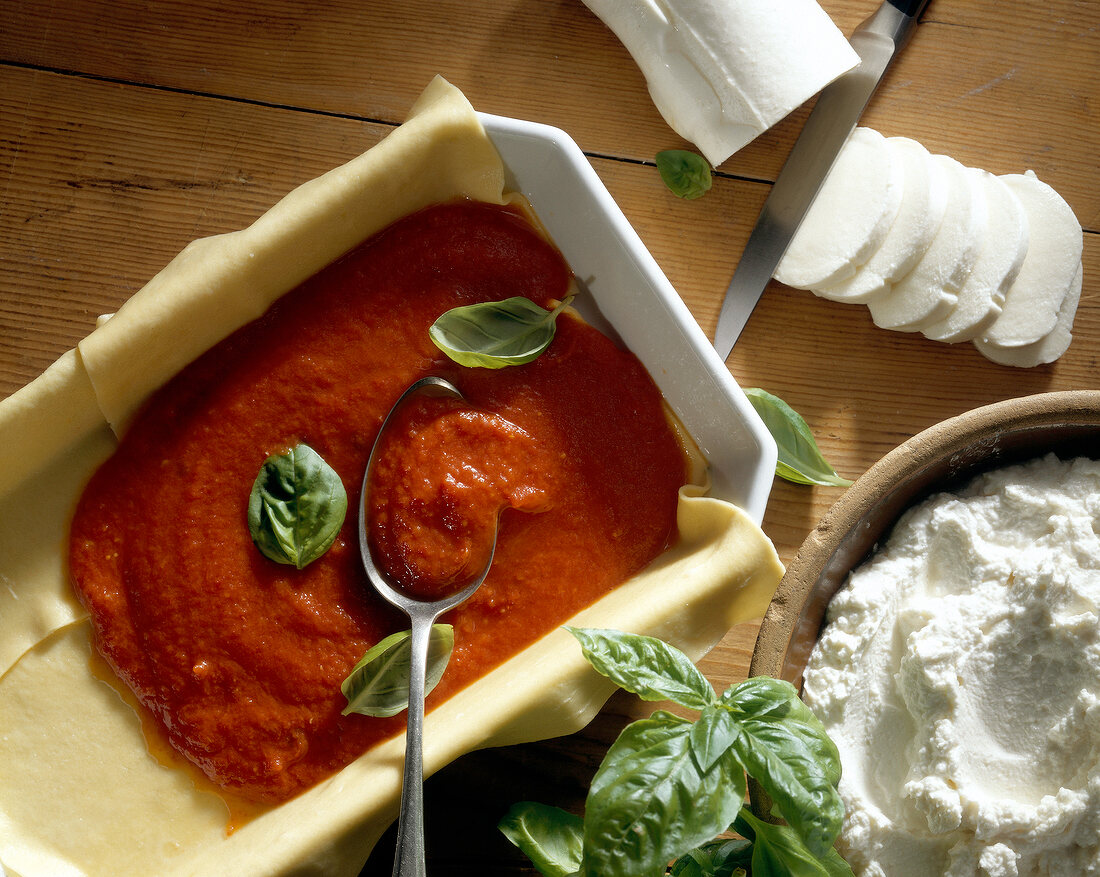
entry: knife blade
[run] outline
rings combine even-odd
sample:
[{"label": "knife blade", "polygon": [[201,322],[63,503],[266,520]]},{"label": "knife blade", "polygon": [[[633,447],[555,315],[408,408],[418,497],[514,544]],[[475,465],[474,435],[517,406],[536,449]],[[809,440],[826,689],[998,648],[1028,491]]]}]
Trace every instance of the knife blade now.
[{"label": "knife blade", "polygon": [[878,10],[856,28],[849,41],[861,60],[858,65],[823,89],[769,194],[725,294],[713,345],[723,361],[727,358],[843,146],[855,126],[888,67],[907,42],[928,0],[884,0]]}]

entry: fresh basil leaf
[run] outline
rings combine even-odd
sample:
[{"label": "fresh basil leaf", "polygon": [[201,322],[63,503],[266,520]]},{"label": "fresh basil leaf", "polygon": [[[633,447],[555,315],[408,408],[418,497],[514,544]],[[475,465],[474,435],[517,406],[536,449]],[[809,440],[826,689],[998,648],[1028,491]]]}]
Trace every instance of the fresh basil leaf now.
[{"label": "fresh basil leaf", "polygon": [[759,388],[751,388],[744,391],[750,402],[777,443],[778,455],[776,475],[794,483],[848,487],[854,482],[837,475],[833,468],[824,458],[805,420],[781,399]]},{"label": "fresh basil leaf", "polygon": [[835,847],[829,849],[825,855],[818,860],[824,868],[827,877],[854,877],[853,871],[851,867],[842,857]]},{"label": "fresh basil leaf", "polygon": [[712,187],[712,177],[710,165],[702,156],[689,151],[676,149],[657,152],[655,159],[657,168],[663,181],[669,190],[678,197],[690,200],[699,198]]},{"label": "fresh basil leaf", "polygon": [[691,747],[701,770],[707,771],[730,749],[741,732],[741,728],[729,711],[718,706],[708,706],[691,728],[690,739]]},{"label": "fresh basil leaf", "polygon": [[595,669],[621,687],[648,701],[669,700],[692,709],[701,710],[716,701],[714,689],[708,681],[681,651],[655,638],[611,630],[569,628],[568,629],[580,642],[584,656]]},{"label": "fresh basil leaf", "polygon": [[757,818],[745,807],[734,824],[737,831],[752,840],[752,853],[751,872],[754,877],[855,877],[850,867],[832,847],[816,856],[803,843],[799,835],[788,826],[770,824]]},{"label": "fresh basil leaf", "polygon": [[810,718],[814,714],[802,703],[794,686],[787,681],[767,676],[753,676],[729,687],[718,701],[740,715],[769,715],[784,716],[800,708],[806,710]]},{"label": "fresh basil leaf", "polygon": [[733,743],[733,748],[748,774],[756,780],[773,801],[776,809],[815,855],[822,857],[833,844],[840,830],[843,817],[843,803],[836,788],[840,775],[839,753],[820,722],[801,701],[790,683],[764,677],[754,677],[732,688],[722,696],[721,702],[739,722],[742,732]]},{"label": "fresh basil leaf", "polygon": [[665,873],[668,862],[685,851],[707,841],[724,831],[739,811],[746,787],[743,769],[729,751],[707,772],[701,771],[690,747],[691,722],[659,710],[650,717],[628,725],[611,747],[592,782],[586,802],[582,875],[589,877],[659,877]]},{"label": "fresh basil leaf", "polygon": [[524,297],[518,296],[499,301],[481,303],[454,308],[441,315],[428,330],[434,344],[459,365],[494,369],[527,363],[538,357],[549,345],[555,336],[557,315],[574,299],[570,295],[550,312]]},{"label": "fresh basil leaf", "polygon": [[582,818],[559,808],[532,802],[521,802],[514,805],[498,824],[498,829],[528,857],[543,877],[573,877],[581,868],[583,833],[583,822]]},{"label": "fresh basil leaf", "polygon": [[803,703],[793,685],[786,681],[764,676],[750,678],[729,688],[721,697],[721,703],[732,711],[735,716],[763,721],[767,720],[785,723],[792,733],[803,738],[806,745],[814,749],[822,771],[831,785],[836,786],[841,779],[841,765],[839,753],[834,743],[828,736],[824,726],[814,713]]},{"label": "fresh basil leaf", "polygon": [[674,862],[669,870],[669,877],[746,877],[747,869],[751,863],[752,847],[751,842],[742,838],[711,841],[689,852]]},{"label": "fresh basil leaf", "polygon": [[282,454],[270,456],[263,463],[253,485],[248,504],[247,519],[252,539],[262,553],[272,560],[301,569],[322,555],[333,543],[343,523],[347,508],[347,495],[339,475],[309,446],[303,443]]},{"label": "fresh basil leaf", "polygon": [[[368,650],[341,684],[341,689],[348,703],[342,714],[356,713],[377,717],[390,717],[408,708],[411,655],[411,632],[407,630],[395,633],[385,638]],[[454,630],[450,624],[433,624],[430,631],[425,693],[430,693],[442,677],[454,648]]]}]

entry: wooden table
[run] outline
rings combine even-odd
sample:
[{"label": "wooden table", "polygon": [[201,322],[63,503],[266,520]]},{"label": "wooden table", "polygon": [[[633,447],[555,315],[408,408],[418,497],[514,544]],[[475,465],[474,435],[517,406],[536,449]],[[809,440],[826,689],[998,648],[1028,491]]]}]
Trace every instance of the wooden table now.
[{"label": "wooden table", "polygon": [[[437,72],[459,85],[479,110],[557,125],[573,135],[707,333],[712,335],[724,291],[765,196],[809,110],[804,106],[721,166],[712,191],[699,201],[678,201],[662,184],[651,160],[657,150],[686,145],[661,121],[635,65],[614,36],[577,0],[369,0],[217,2],[210,0],[3,0],[0,20],[0,397],[17,390],[91,329],[98,314],[111,312],[193,238],[243,227],[296,184],[345,161],[376,142],[401,121],[414,98]],[[772,283],[727,364],[739,383],[777,392],[805,416],[836,469],[853,479],[902,440],[943,419],[994,401],[1048,390],[1100,388],[1100,118],[1100,5],[1093,0],[932,0],[916,35],[864,115],[864,123],[999,174],[1033,169],[1067,199],[1085,228],[1084,290],[1070,351],[1054,365],[1024,371],[991,364],[967,344],[950,346],[874,328],[865,308],[835,304]],[[469,755],[428,781],[429,862],[435,874],[534,874],[494,829],[511,802],[530,798],[579,810],[588,779],[610,740],[639,707],[617,695],[590,728],[572,738]],[[777,481],[763,526],[786,562],[840,491],[801,487]],[[756,625],[734,628],[702,665],[719,689],[746,676]],[[874,9],[875,0],[823,0],[845,34]],[[385,839],[363,873],[388,874],[393,838]]]}]

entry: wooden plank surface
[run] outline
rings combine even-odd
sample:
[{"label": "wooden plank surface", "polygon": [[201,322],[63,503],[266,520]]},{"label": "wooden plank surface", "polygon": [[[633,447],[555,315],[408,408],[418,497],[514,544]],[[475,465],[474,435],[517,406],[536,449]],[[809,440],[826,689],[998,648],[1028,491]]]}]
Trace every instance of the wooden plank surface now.
[{"label": "wooden plank surface", "polygon": [[[684,145],[654,110],[640,73],[614,36],[577,0],[404,0],[220,3],[213,0],[5,0],[0,10],[0,398],[20,388],[91,329],[98,314],[112,311],[193,238],[242,227],[292,187],[364,150],[390,131],[433,75],[440,72],[465,91],[478,109],[553,124],[572,134],[707,333],[713,333],[721,297],[769,187],[809,110],[804,106],[722,165],[711,193],[696,202],[679,201],[664,189],[651,162],[656,150]],[[967,345],[945,345],[874,328],[864,308],[834,304],[773,283],[728,362],[739,383],[776,391],[807,417],[827,455],[842,473],[854,478],[895,445],[935,422],[992,401],[1055,389],[1100,388],[1100,163],[1097,158],[1100,96],[1100,2],[1057,0],[1043,4],[992,0],[932,0],[917,34],[867,111],[864,123],[999,174],[1033,169],[1065,196],[1086,229],[1084,290],[1072,347],[1057,364],[1028,371],[995,366]],[[617,696],[591,728],[573,738],[467,756],[429,782],[429,839],[434,870],[451,874],[533,873],[495,832],[495,821],[512,801],[530,797],[578,809],[591,771],[619,727],[640,707]],[[763,527],[786,561],[841,491],[776,483]],[[756,630],[752,623],[733,630],[702,666],[721,688],[745,676]],[[831,0],[822,4],[846,33],[874,9],[874,0]],[[364,873],[387,873],[385,843]]]}]

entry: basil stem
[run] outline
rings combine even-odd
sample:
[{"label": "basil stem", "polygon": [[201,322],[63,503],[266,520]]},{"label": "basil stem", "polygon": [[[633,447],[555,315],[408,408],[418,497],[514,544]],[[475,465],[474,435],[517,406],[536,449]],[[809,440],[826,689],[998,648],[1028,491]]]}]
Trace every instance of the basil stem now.
[{"label": "basil stem", "polygon": [[674,149],[657,152],[655,159],[657,168],[664,183],[671,192],[681,198],[691,200],[699,198],[712,187],[712,175],[710,165],[701,155],[685,150]]},{"label": "basil stem", "polygon": [[480,303],[454,308],[441,315],[428,330],[434,344],[455,362],[468,367],[500,368],[527,363],[535,359],[549,346],[555,335],[557,316],[574,298],[569,296],[549,312],[526,298],[519,296],[500,301]]},{"label": "basil stem", "polygon": [[285,453],[268,457],[262,465],[253,485],[248,503],[247,520],[253,541],[263,554],[272,560],[301,569],[322,555],[333,543],[343,523],[347,508],[347,495],[339,475],[307,444],[299,444]]},{"label": "basil stem", "polygon": [[783,400],[759,388],[751,388],[744,391],[750,402],[777,443],[778,457],[776,472],[778,476],[794,483],[849,487],[853,482],[837,475],[833,468],[824,458],[805,420]]},{"label": "basil stem", "polygon": [[[409,672],[411,661],[411,631],[405,630],[388,636],[368,650],[341,684],[341,689],[348,703],[342,714],[356,713],[377,717],[390,717],[408,708],[409,690]],[[442,677],[450,658],[454,644],[454,630],[450,624],[433,624],[430,632],[425,694],[430,693]]]}]

